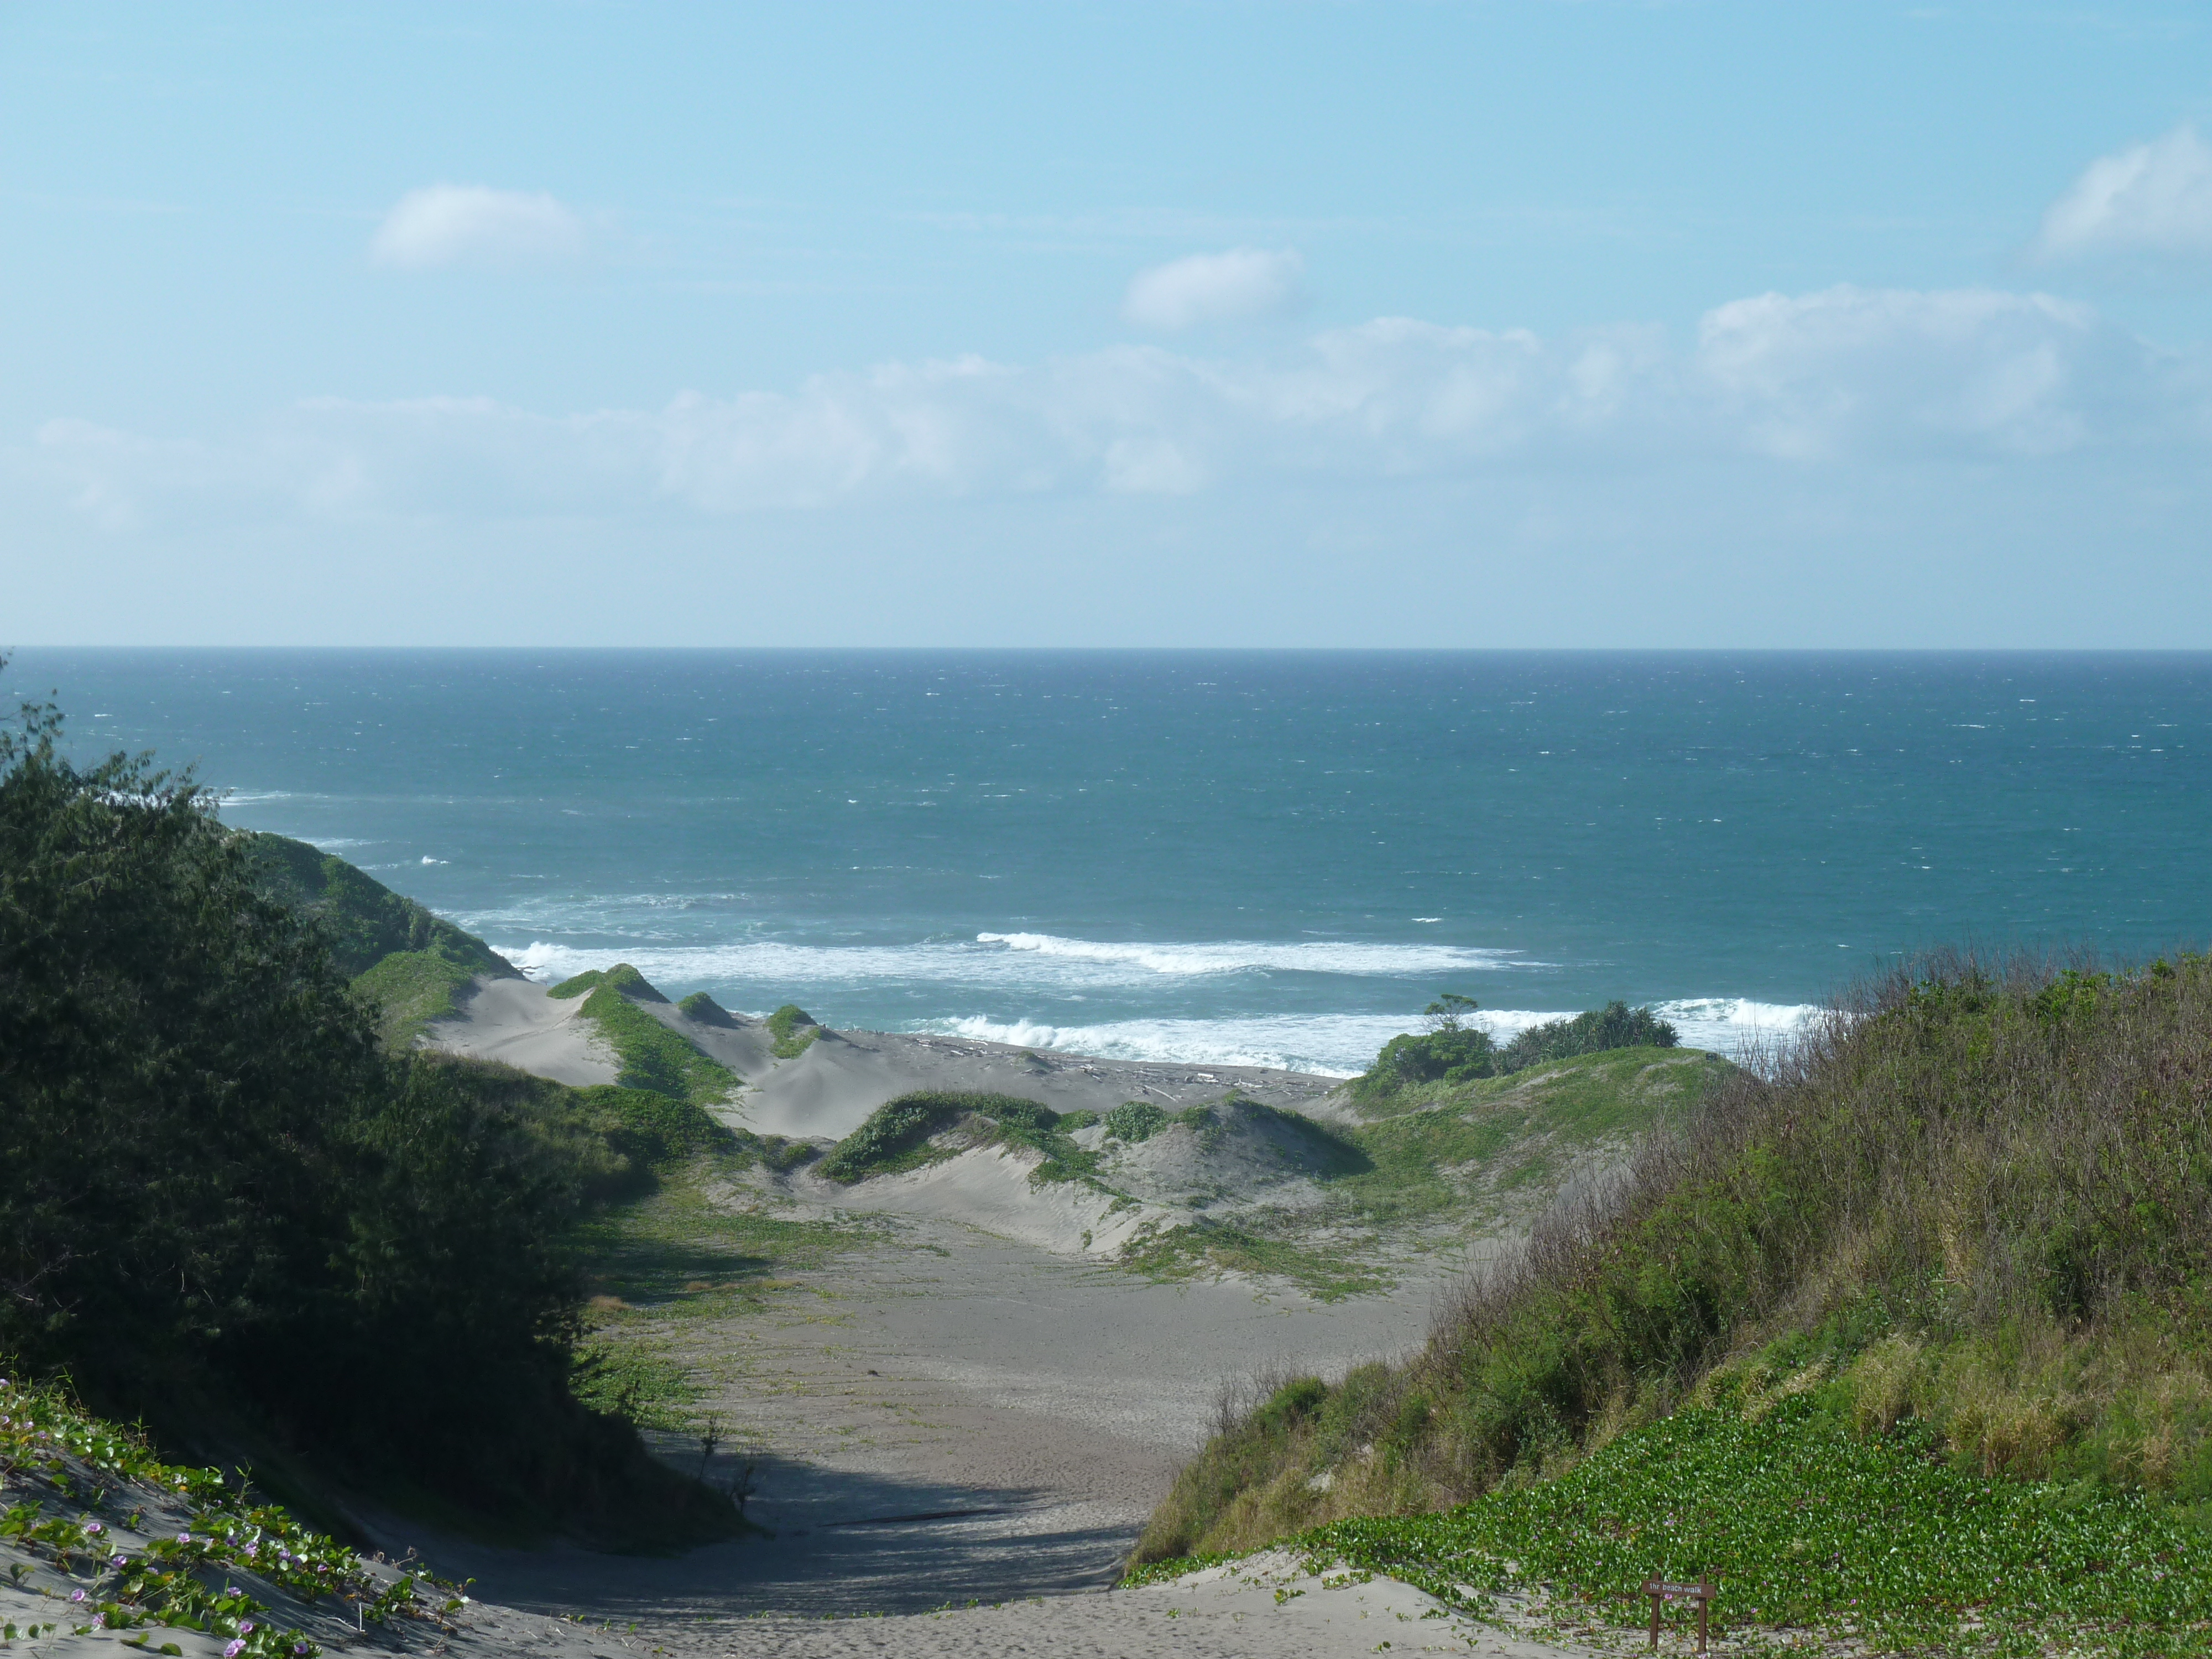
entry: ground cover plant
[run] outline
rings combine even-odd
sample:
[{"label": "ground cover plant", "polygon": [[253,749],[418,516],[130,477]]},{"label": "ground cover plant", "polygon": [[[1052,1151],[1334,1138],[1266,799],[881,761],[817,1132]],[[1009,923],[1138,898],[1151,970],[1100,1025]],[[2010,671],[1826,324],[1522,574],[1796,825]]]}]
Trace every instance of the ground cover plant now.
[{"label": "ground cover plant", "polygon": [[[1493,1611],[1493,1595],[1511,1590],[1539,1598],[1553,1628],[1643,1626],[1650,1609],[1638,1588],[1649,1576],[1716,1582],[1722,1594],[1712,1612],[1720,1627],[1809,1631],[1890,1651],[2041,1654],[2058,1642],[2077,1651],[2175,1655],[2200,1652],[2212,1635],[2212,1536],[2175,1508],[2107,1487],[2010,1480],[1957,1467],[1916,1419],[1863,1432],[1851,1423],[1850,1386],[1824,1386],[1819,1371],[1730,1378],[1709,1397],[1613,1441],[1557,1479],[1504,1488],[1443,1514],[1346,1519],[1296,1535],[1293,1547],[1328,1565],[1391,1575],[1472,1612]],[[1324,1396],[1311,1389],[1271,1400],[1278,1417],[1316,1412]],[[1168,1561],[1136,1575],[1139,1580],[1175,1575],[1190,1564]],[[1679,1626],[1694,1618],[1684,1604],[1669,1617]]]},{"label": "ground cover plant", "polygon": [[589,970],[554,987],[548,994],[556,998],[586,997],[580,1012],[595,1022],[620,1060],[617,1085],[702,1106],[724,1101],[739,1086],[740,1079],[679,1034],[636,1005],[640,1002],[665,1003],[667,1000],[629,963],[620,963],[607,970]]},{"label": "ground cover plant", "polygon": [[240,1449],[306,1486],[340,1480],[407,1503],[604,1536],[734,1523],[725,1505],[650,1462],[629,1425],[586,1409],[568,1386],[583,1298],[572,1237],[607,1155],[571,1120],[497,1073],[423,1054],[387,1054],[321,923],[270,897],[251,842],[223,828],[202,791],[121,756],[80,770],[61,754],[59,715],[36,706],[0,738],[0,1346],[34,1376],[69,1371],[95,1409],[138,1418],[170,1443]]},{"label": "ground cover plant", "polygon": [[815,1167],[823,1177],[845,1183],[927,1166],[980,1146],[1004,1144],[1024,1146],[1044,1155],[1030,1178],[1036,1185],[1060,1181],[1094,1182],[1097,1157],[1075,1145],[1062,1115],[1039,1103],[1020,1097],[980,1092],[916,1091],[888,1102],[836,1146]]},{"label": "ground cover plant", "polygon": [[44,1602],[24,1601],[49,1616],[0,1624],[0,1642],[136,1630],[129,1644],[173,1656],[180,1649],[156,1639],[162,1630],[192,1631],[225,1638],[225,1659],[315,1659],[324,1650],[307,1632],[283,1624],[269,1603],[335,1612],[339,1628],[364,1630],[404,1618],[439,1622],[462,1605],[457,1590],[421,1573],[379,1569],[215,1470],[174,1466],[160,1461],[143,1437],[90,1417],[58,1388],[0,1376],[0,1473],[9,1499],[0,1512],[0,1552],[16,1557],[10,1586],[47,1592]]},{"label": "ground cover plant", "polygon": [[780,1006],[766,1018],[773,1040],[772,1052],[780,1060],[797,1059],[819,1036],[822,1029],[818,1023],[795,1005],[787,1004]]},{"label": "ground cover plant", "polygon": [[[1333,1387],[1312,1380],[1298,1407],[1264,1401],[1231,1417],[1154,1517],[1141,1550],[1149,1557],[1251,1547],[1322,1522],[1429,1511],[1580,1478],[1623,1482],[1615,1513],[1651,1538],[1649,1505],[1607,1452],[1704,1401],[1756,1356],[1812,1393],[1827,1432],[1908,1449],[1929,1468],[2001,1487],[1990,1504],[2015,1504],[2021,1492],[2106,1518],[2114,1553],[2138,1510],[2186,1541],[2212,1500],[2212,1299],[2205,1291],[2212,1220],[2212,962],[2190,956],[2126,972],[1955,957],[1927,960],[1854,994],[1800,1049],[1723,1079],[1686,1124],[1653,1136],[1610,1191],[1586,1192],[1545,1218],[1521,1260],[1474,1287],[1411,1364],[1362,1368]],[[2188,1605],[2147,1590],[2086,1607],[2097,1618],[2150,1620],[2144,1652],[2203,1639],[2177,1632]],[[2142,1572],[2202,1571],[2201,1540]]]}]

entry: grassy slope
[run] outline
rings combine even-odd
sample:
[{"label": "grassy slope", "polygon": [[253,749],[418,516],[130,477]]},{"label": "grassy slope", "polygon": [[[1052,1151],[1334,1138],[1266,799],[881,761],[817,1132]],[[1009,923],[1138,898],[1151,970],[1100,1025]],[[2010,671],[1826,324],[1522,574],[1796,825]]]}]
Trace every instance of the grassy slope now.
[{"label": "grassy slope", "polygon": [[1389,1257],[1459,1239],[1470,1225],[1489,1225],[1543,1199],[1572,1163],[1610,1145],[1622,1150],[1655,1125],[1680,1120],[1710,1087],[1734,1069],[1717,1056],[1688,1048],[1641,1048],[1612,1051],[1540,1066],[1509,1077],[1411,1086],[1365,1108],[1370,1121],[1353,1129],[1323,1131],[1348,1152],[1320,1182],[1324,1196],[1321,1207],[1244,1213],[1229,1220],[1205,1218],[1154,1235],[1129,1252],[1127,1264],[1161,1279],[1224,1270],[1285,1278],[1328,1299],[1377,1289],[1389,1279]]},{"label": "grassy slope", "polygon": [[581,1012],[596,1022],[622,1062],[617,1082],[622,1087],[651,1091],[699,1106],[722,1102],[739,1086],[741,1079],[636,1005],[638,1001],[667,1001],[635,968],[624,963],[607,970],[589,970],[555,987],[549,994],[560,998],[586,997]]},{"label": "grassy slope", "polygon": [[[1412,1364],[1289,1384],[1233,1421],[1182,1474],[1139,1547],[1149,1559],[1247,1547],[1343,1518],[1337,1538],[1382,1540],[1401,1577],[1474,1547],[1626,1620],[1621,1583],[1678,1560],[1669,1540],[1692,1537],[1706,1571],[1723,1562],[1740,1588],[1735,1616],[1885,1626],[1897,1644],[2019,1644],[2079,1613],[2095,1651],[2198,1652],[2212,1599],[2212,1108],[2199,1079],[2212,1073],[2212,964],[2199,957],[2117,979],[1951,965],[1869,993],[1865,1018],[1820,1040],[1776,1079],[1731,1079],[1681,1139],[1647,1152],[1618,1208],[1553,1215],[1522,1269],[1476,1292]],[[1659,1454],[1684,1462],[1680,1495],[1669,1498]]]},{"label": "grassy slope", "polygon": [[343,860],[302,842],[264,832],[246,832],[248,851],[262,890],[317,921],[343,971],[383,1010],[380,1029],[388,1048],[409,1048],[428,1022],[455,1012],[460,992],[478,975],[512,978],[518,970],[488,945]]}]

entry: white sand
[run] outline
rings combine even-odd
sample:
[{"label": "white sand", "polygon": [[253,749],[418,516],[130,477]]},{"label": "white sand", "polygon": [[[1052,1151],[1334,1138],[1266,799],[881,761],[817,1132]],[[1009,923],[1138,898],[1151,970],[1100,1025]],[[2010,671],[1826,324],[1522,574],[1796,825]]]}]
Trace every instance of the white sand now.
[{"label": "white sand", "polygon": [[584,998],[553,999],[542,988],[525,979],[478,976],[458,1014],[433,1023],[424,1036],[427,1044],[468,1057],[501,1063],[574,1086],[613,1083],[619,1067],[592,1021],[579,1018]]},{"label": "white sand", "polygon": [[[638,999],[636,1004],[738,1074],[744,1085],[724,1111],[730,1123],[757,1133],[835,1141],[858,1127],[876,1108],[902,1094],[920,1090],[1001,1092],[1037,1100],[1059,1111],[1107,1110],[1127,1099],[1150,1099],[1170,1109],[1212,1099],[1235,1089],[1271,1103],[1314,1111],[1339,1085],[1337,1080],[1279,1070],[1103,1060],[958,1038],[826,1030],[794,1060],[777,1060],[765,1022],[732,1017],[726,1021],[688,1018],[671,1003]],[[481,979],[458,1013],[432,1024],[424,1038],[432,1046],[579,1085],[613,1081],[612,1058],[578,1015],[585,999],[557,1000],[526,979]]]}]

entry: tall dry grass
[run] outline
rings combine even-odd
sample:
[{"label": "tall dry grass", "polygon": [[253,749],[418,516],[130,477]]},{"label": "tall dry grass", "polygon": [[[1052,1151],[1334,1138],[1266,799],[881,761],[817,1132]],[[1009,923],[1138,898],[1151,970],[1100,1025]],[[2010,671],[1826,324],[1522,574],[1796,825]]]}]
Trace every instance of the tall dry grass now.
[{"label": "tall dry grass", "polygon": [[1800,1042],[1765,1055],[1719,1087],[1683,1128],[1652,1135],[1618,1180],[1555,1204],[1518,1253],[1465,1286],[1418,1358],[1399,1367],[1370,1367],[1332,1389],[1307,1380],[1277,1392],[1207,1445],[1152,1520],[1139,1559],[1243,1547],[1341,1516],[1426,1510],[1557,1473],[1616,1435],[1668,1412],[1723,1371],[1743,1376],[1748,1393],[1819,1379],[1867,1424],[1915,1414],[1937,1426],[1955,1458],[1994,1474],[2075,1477],[2146,1487],[2197,1502],[2212,1493],[2212,961],[2195,955],[2119,973],[2079,956],[2062,960],[1955,951],[1922,959],[1842,998]]}]

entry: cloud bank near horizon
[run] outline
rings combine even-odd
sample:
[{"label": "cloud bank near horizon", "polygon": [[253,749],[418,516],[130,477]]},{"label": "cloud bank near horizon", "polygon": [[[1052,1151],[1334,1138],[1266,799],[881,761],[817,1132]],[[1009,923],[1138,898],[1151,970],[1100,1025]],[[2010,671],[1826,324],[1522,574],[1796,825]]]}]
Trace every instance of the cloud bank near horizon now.
[{"label": "cloud bank near horizon", "polygon": [[224,441],[157,438],[61,417],[46,422],[14,470],[103,529],[120,532],[229,514],[307,519],[611,517],[672,507],[708,517],[930,500],[957,502],[1078,495],[1174,500],[1297,480],[1352,483],[1539,472],[1603,479],[1684,461],[1729,460],[1779,471],[1911,464],[1990,469],[2123,446],[2212,456],[2212,389],[2200,362],[2160,352],[2081,306],[2038,294],[1840,288],[1802,295],[1763,294],[1714,307],[1686,349],[1652,329],[1622,325],[1557,338],[1391,318],[1317,333],[1287,352],[1235,361],[1129,345],[1020,366],[963,356],[816,375],[790,392],[682,393],[661,407],[547,415],[479,398],[442,396],[384,402],[311,398]]}]

